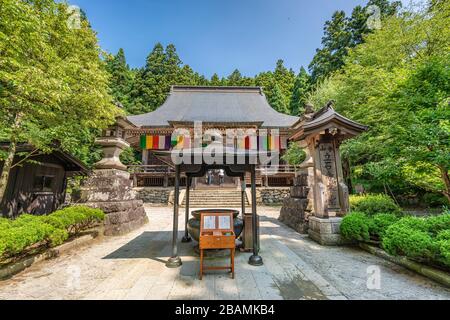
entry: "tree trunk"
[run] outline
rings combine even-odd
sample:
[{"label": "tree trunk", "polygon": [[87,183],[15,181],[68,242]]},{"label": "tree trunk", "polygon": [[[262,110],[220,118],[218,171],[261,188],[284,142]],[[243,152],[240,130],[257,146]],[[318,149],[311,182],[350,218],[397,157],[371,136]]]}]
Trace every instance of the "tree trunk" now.
[{"label": "tree trunk", "polygon": [[10,170],[12,166],[14,158],[16,151],[16,143],[15,141],[11,141],[8,150],[8,155],[4,163],[1,174],[0,181],[0,203],[2,203],[6,190],[7,187]]},{"label": "tree trunk", "polygon": [[342,163],[344,180],[347,185],[348,189],[350,194],[353,194],[354,190],[353,189],[353,185],[351,175],[351,168],[349,159],[344,159]]},{"label": "tree trunk", "polygon": [[444,196],[445,195],[449,202],[450,202],[450,178],[448,170],[445,168],[440,166],[439,168],[441,172],[442,177],[445,187],[445,191],[443,191]]},{"label": "tree trunk", "polygon": [[10,139],[10,142],[7,153],[7,157],[5,161],[1,172],[0,181],[0,203],[2,203],[6,190],[9,178],[10,171],[13,164],[14,158],[16,153],[17,143],[17,130],[20,125],[21,115],[16,115]]}]

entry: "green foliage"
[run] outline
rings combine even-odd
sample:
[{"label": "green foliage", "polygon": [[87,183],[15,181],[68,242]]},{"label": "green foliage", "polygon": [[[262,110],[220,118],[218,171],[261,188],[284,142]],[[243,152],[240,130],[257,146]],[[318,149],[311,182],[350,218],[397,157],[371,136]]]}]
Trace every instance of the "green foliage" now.
[{"label": "green foliage", "polygon": [[383,248],[392,255],[404,255],[410,257],[417,258],[422,257],[431,258],[433,253],[433,240],[428,230],[426,219],[413,217],[405,217],[387,229],[383,241]]},{"label": "green foliage", "polygon": [[363,42],[350,50],[341,69],[331,74],[329,79],[319,82],[315,91],[310,97],[311,101],[317,103],[334,100],[337,111],[352,119],[370,126],[370,131],[344,144],[342,148],[343,157],[348,159],[360,172],[358,178],[368,182],[364,185],[373,186],[377,190],[390,188],[414,192],[419,189],[434,193],[440,193],[450,199],[449,159],[450,153],[450,111],[448,107],[450,87],[449,64],[450,59],[448,52],[450,41],[445,35],[449,33],[448,15],[450,11],[449,1],[438,3],[422,12],[408,12],[385,18],[382,22],[382,28],[372,32],[363,38]]},{"label": "green foliage", "polygon": [[271,96],[269,100],[269,102],[272,107],[272,108],[281,113],[283,113],[288,114],[289,112],[288,108],[286,104],[285,100],[279,85],[277,84],[276,83],[271,92]]},{"label": "green foliage", "polygon": [[182,62],[177,53],[174,45],[170,44],[165,48],[159,43],[157,43],[147,58],[145,67],[137,71],[129,96],[130,103],[126,105],[128,113],[135,114],[139,114],[153,111],[164,103],[170,92],[171,85],[188,85],[201,84],[198,82],[206,81],[192,70],[189,66],[182,66]]},{"label": "green foliage", "polygon": [[396,255],[401,255],[416,259],[439,264],[443,266],[450,266],[450,214],[444,214],[439,216],[424,218],[406,217],[388,227],[383,236],[383,240],[382,245],[385,250],[391,254]]},{"label": "green foliage", "polygon": [[370,239],[369,230],[369,218],[363,213],[354,212],[348,215],[343,219],[340,230],[341,230],[341,234],[345,239],[355,241],[353,240],[360,241],[366,241]]},{"label": "green foliage", "polygon": [[372,217],[371,217],[369,225],[369,231],[370,235],[374,236],[380,239],[382,239],[383,238],[385,234],[387,229],[392,225],[400,220],[400,219],[397,215],[391,214],[377,214]]},{"label": "green foliage", "polygon": [[120,103],[124,106],[125,110],[129,110],[130,106],[130,99],[129,95],[131,90],[135,74],[129,67],[126,61],[125,53],[122,47],[115,56],[111,56],[111,55],[106,58],[106,70],[111,74],[110,81],[110,85],[111,93],[115,100]]},{"label": "green foliage", "polygon": [[436,239],[439,241],[446,240],[450,240],[450,229],[445,229],[447,230],[440,231],[437,236]]},{"label": "green foliage", "polygon": [[438,242],[438,254],[437,261],[450,268],[450,239],[445,239],[447,240],[442,240]]},{"label": "green foliage", "polygon": [[447,230],[450,230],[450,214],[442,214],[442,215],[430,217],[426,219],[426,230],[434,236],[436,237],[438,234]]},{"label": "green foliage", "polygon": [[308,101],[308,94],[311,89],[311,78],[303,67],[302,67],[300,71],[295,80],[292,96],[290,103],[290,108],[291,114],[296,116],[300,115],[304,112],[304,108]]},{"label": "green foliage", "polygon": [[[44,153],[50,153],[53,149],[61,148],[85,160],[89,159],[96,131],[112,123],[120,112],[113,106],[108,86],[109,81],[96,36],[86,19],[82,19],[80,28],[71,28],[68,22],[70,14],[67,3],[50,0],[32,0],[28,1],[2,0],[0,9],[0,138],[11,143],[11,149],[0,154],[1,160],[15,153],[14,147],[15,143],[28,143]],[[0,182],[0,200],[3,196],[8,176],[11,168],[7,165],[2,167],[2,178]],[[32,153],[26,153],[25,158]]]},{"label": "green foliage", "polygon": [[372,32],[368,25],[367,21],[373,12],[369,11],[370,6],[376,5],[380,10],[380,18],[383,20],[390,16],[395,15],[401,6],[401,2],[397,1],[391,2],[387,0],[370,0],[365,7],[358,6],[354,8],[350,17],[346,17],[345,11],[336,11],[333,15],[330,21],[326,22],[324,28],[324,35],[322,39],[322,48],[317,50],[315,55],[309,67],[311,72],[313,82],[316,83],[325,79],[333,73],[343,67],[350,48],[353,48],[364,42],[365,37]]},{"label": "green foliage", "polygon": [[0,260],[23,254],[43,246],[52,247],[60,245],[69,238],[69,236],[78,234],[80,231],[88,229],[100,222],[104,220],[105,214],[100,210],[80,206],[65,208],[47,216],[36,216],[24,214],[15,220],[0,219]]},{"label": "green foliage", "polygon": [[104,214],[101,210],[80,206],[75,206],[60,210],[48,216],[43,218],[45,222],[57,228],[68,230],[70,234],[76,234],[82,230],[87,229],[96,224],[104,220]]},{"label": "green foliage", "polygon": [[140,156],[139,152],[133,148],[129,147],[129,148],[124,149],[120,156],[120,158],[121,162],[125,165],[136,165],[141,164],[141,160],[139,156]]},{"label": "green foliage", "polygon": [[409,221],[405,223],[404,220],[400,220],[399,222],[389,227],[386,231],[383,241],[383,248],[389,253],[393,255],[401,255],[413,258],[420,258],[430,260],[434,257],[435,251],[435,244],[430,234],[425,231],[419,230],[422,228],[415,228],[410,225]]},{"label": "green foliage", "polygon": [[288,149],[284,155],[282,156],[282,160],[291,165],[296,167],[300,165],[305,161],[306,157],[306,152],[296,143],[291,143]]},{"label": "green foliage", "polygon": [[450,204],[446,197],[441,194],[431,193],[427,193],[423,195],[422,200],[422,201],[427,207],[434,208],[446,206],[449,206]]},{"label": "green foliage", "polygon": [[350,197],[350,206],[352,211],[362,212],[368,215],[374,215],[380,213],[399,214],[401,213],[401,209],[394,201],[391,197],[381,194],[376,195],[368,195],[356,196],[354,195]]}]

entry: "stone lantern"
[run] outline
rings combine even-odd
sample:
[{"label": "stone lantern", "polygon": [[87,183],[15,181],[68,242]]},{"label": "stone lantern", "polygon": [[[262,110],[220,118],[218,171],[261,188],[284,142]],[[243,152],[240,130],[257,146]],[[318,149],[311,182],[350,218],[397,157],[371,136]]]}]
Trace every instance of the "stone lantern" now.
[{"label": "stone lantern", "polygon": [[102,147],[103,154],[103,158],[94,165],[94,169],[82,187],[81,202],[88,206],[101,209],[106,213],[106,217],[104,225],[105,229],[105,235],[109,236],[122,235],[138,228],[148,222],[142,200],[137,200],[135,192],[133,190],[133,184],[126,166],[120,162],[120,155],[122,151],[130,146],[125,140],[126,130],[135,128],[136,127],[123,117],[117,117],[115,125],[103,131],[102,136],[96,139],[96,144]]},{"label": "stone lantern", "polygon": [[115,125],[107,129],[102,131],[102,136],[96,139],[95,143],[102,147],[103,154],[103,158],[98,162],[94,165],[95,169],[114,169],[124,171],[128,168],[120,162],[120,155],[124,149],[131,147],[129,143],[125,141],[125,128],[131,129],[133,125],[123,118],[119,117],[116,121]]},{"label": "stone lantern", "polygon": [[309,234],[312,239],[324,245],[336,245],[342,242],[340,235],[340,226],[342,219],[349,211],[349,191],[344,179],[339,149],[343,141],[355,137],[369,128],[344,117],[335,111],[331,102],[316,113],[307,108],[307,112],[296,126],[294,135],[290,139],[303,145],[307,150],[308,158],[302,167],[308,171],[308,182],[310,190],[310,199],[312,203],[311,214],[309,218]]}]

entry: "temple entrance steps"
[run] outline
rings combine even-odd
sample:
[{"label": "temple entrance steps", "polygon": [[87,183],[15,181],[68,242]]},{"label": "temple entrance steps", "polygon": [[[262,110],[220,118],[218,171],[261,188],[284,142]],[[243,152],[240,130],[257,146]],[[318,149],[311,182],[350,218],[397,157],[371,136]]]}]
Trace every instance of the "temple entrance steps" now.
[{"label": "temple entrance steps", "polygon": [[[239,189],[233,188],[234,189],[226,188],[210,188],[206,189],[190,190],[190,208],[241,208],[241,193]],[[185,196],[182,205],[184,208],[186,205],[186,198]],[[250,205],[246,197],[246,206]]]}]

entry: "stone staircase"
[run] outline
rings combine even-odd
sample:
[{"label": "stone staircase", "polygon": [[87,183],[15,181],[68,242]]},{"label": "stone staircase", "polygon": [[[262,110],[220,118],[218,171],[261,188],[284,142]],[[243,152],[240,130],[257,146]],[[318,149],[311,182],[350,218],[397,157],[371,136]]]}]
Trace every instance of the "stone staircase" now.
[{"label": "stone staircase", "polygon": [[[241,208],[241,192],[237,189],[230,189],[226,188],[222,189],[216,188],[212,188],[210,189],[205,189],[191,190],[190,195],[190,208]],[[184,208],[186,204],[186,197],[184,197],[182,204]],[[246,205],[249,206],[250,204],[246,198]]]}]

